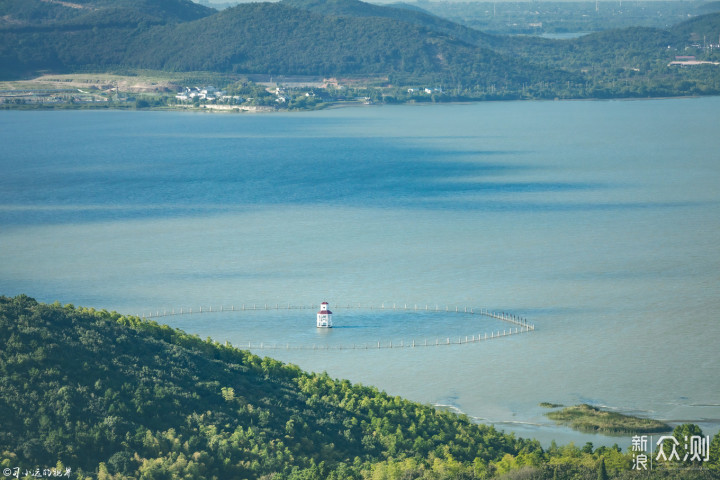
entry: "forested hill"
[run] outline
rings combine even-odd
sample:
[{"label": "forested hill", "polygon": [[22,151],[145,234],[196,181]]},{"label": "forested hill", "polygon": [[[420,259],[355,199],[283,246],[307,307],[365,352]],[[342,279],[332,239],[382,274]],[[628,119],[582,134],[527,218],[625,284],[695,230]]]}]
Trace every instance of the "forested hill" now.
[{"label": "forested hill", "polygon": [[113,313],[99,312],[68,306],[39,304],[27,296],[0,299],[0,391],[0,463],[3,467],[54,468],[58,462],[77,473],[118,478],[235,478],[351,479],[391,461],[403,461],[407,469],[448,471],[437,478],[452,478],[449,472],[462,470],[482,472],[507,455],[530,454],[541,450],[537,443],[518,440],[451,414],[383,394],[374,389],[303,372],[297,368],[194,337],[170,328]]},{"label": "forested hill", "polygon": [[382,6],[357,0],[281,0],[287,5],[325,15],[349,17],[372,17],[385,18],[426,28],[431,31],[445,34],[462,41],[479,46],[490,46],[499,42],[496,37],[431,14],[416,7],[404,4],[398,4]]},{"label": "forested hill", "polygon": [[[720,43],[720,13],[716,12],[699,16],[674,26],[671,31],[678,35],[694,40],[700,43],[711,43],[716,44]],[[720,10],[720,1],[718,5]]]},{"label": "forested hill", "polygon": [[717,42],[718,14],[708,14],[668,30],[637,28],[610,30],[567,41],[489,35],[415,9],[375,5],[357,0],[283,0],[279,2],[245,3],[219,12],[187,0],[3,0],[0,4],[0,80],[33,76],[40,72],[123,71],[145,69],[179,72],[203,71],[240,74],[302,75],[358,79],[377,86],[398,87],[420,85],[434,87],[433,91],[452,91],[452,98],[576,98],[607,96],[632,96],[710,94],[720,92],[720,69],[702,68],[687,72],[667,69],[675,55],[697,55],[699,60],[717,61],[719,52],[695,46],[706,38]]},{"label": "forested hill", "polygon": [[[64,7],[52,16],[33,23],[34,15],[25,10],[44,1],[12,0],[0,10],[0,74],[6,78],[41,71],[101,70],[122,67],[178,71],[206,70],[224,72],[316,75],[321,76],[370,76],[385,78],[392,83],[410,83],[425,82],[449,85],[522,85],[526,83],[575,80],[576,75],[499,54],[489,49],[477,46],[485,35],[425,14],[355,2],[337,2],[338,8],[346,13],[341,16],[332,13],[332,4],[326,5],[330,12],[321,12],[319,6],[297,8],[286,2],[244,4],[218,12],[198,11],[197,18],[186,20],[183,0],[144,0],[154,7],[139,11],[140,0],[122,0],[133,5],[107,9],[96,3],[82,8]],[[162,19],[161,12],[176,11],[171,21]],[[356,13],[369,10],[383,11],[382,15]],[[176,2],[173,8],[160,8],[168,2]]]},{"label": "forested hill", "polygon": [[190,0],[73,0],[69,1],[45,0],[1,0],[0,5],[0,27],[23,28],[28,29],[42,25],[60,27],[67,25],[84,25],[97,26],[99,21],[117,16],[135,18],[138,22],[150,20],[163,23],[170,22],[192,21],[213,14],[215,10],[198,4]]},{"label": "forested hill", "polygon": [[[41,304],[24,295],[13,298],[0,297],[0,442],[0,468],[23,471],[71,471],[72,478],[123,479],[210,479],[317,480],[414,479],[441,480],[498,478],[563,479],[629,478],[632,457],[618,448],[554,446],[545,451],[538,443],[498,433],[494,428],[470,422],[467,418],[391,396],[372,388],[330,378],[327,374],[311,374],[281,363],[135,317],[59,304]],[[711,479],[720,471],[720,433],[711,442],[711,461],[698,469],[693,465],[659,464],[648,478],[679,479]],[[680,436],[688,429],[683,426],[675,433]]]},{"label": "forested hill", "polygon": [[365,75],[387,77],[391,83],[431,82],[437,84],[498,84],[548,81],[552,78],[573,78],[571,74],[542,67],[510,57],[504,57],[489,49],[478,47],[425,27],[387,17],[326,15],[280,3],[242,4],[206,18],[169,29],[153,31],[143,43],[146,47],[132,56],[134,60],[152,68],[231,71],[249,73],[296,74],[331,76]]}]

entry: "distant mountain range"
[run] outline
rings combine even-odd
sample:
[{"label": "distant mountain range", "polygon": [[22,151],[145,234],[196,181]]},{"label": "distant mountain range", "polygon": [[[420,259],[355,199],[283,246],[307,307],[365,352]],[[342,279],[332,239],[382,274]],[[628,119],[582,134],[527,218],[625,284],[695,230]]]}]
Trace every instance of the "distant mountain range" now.
[{"label": "distant mountain range", "polygon": [[633,62],[640,58],[654,62],[667,60],[669,47],[680,50],[692,35],[716,38],[720,32],[720,13],[695,18],[670,30],[632,29],[607,31],[564,42],[528,37],[509,37],[489,35],[402,4],[382,7],[357,0],[284,0],[278,3],[249,3],[219,11],[185,0],[6,0],[0,3],[0,78],[16,78],[42,72],[96,71],[123,68],[139,68],[173,71],[207,71],[252,74],[311,75],[329,77],[365,76],[396,85],[426,83],[465,88],[475,85],[514,88],[545,83],[564,84],[588,82],[584,70],[593,63]]}]

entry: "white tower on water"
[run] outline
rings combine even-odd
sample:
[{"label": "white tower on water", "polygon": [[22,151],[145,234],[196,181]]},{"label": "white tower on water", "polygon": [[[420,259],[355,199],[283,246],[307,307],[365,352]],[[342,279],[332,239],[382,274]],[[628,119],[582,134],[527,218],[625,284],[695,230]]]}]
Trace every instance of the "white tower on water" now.
[{"label": "white tower on water", "polygon": [[317,314],[317,328],[332,328],[332,312],[328,308],[328,302],[322,302],[320,311]]}]

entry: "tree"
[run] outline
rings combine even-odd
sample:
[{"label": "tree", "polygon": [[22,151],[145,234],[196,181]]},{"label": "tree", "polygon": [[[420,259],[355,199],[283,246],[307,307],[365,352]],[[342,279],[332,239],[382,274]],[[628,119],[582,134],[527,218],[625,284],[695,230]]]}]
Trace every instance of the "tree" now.
[{"label": "tree", "polygon": [[673,432],[673,437],[678,441],[677,451],[681,461],[689,462],[692,454],[691,451],[691,446],[693,441],[693,437],[702,437],[703,434],[701,429],[698,425],[692,424],[683,424],[676,427]]},{"label": "tree", "polygon": [[604,458],[601,458],[599,463],[597,479],[600,480],[608,480],[608,476],[605,464]]},{"label": "tree", "polygon": [[714,471],[720,471],[720,432],[718,432],[713,438],[709,448],[710,449],[709,454],[710,459],[707,467]]}]

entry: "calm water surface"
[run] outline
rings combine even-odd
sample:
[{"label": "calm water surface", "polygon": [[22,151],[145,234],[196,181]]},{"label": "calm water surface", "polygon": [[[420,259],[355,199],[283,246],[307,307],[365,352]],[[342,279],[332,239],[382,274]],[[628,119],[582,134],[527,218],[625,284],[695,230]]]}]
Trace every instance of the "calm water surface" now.
[{"label": "calm water surface", "polygon": [[[366,108],[274,115],[215,115],[157,112],[0,112],[0,295],[26,293],[42,301],[71,303],[132,313],[241,304],[393,303],[455,305],[510,311],[527,317],[537,325],[537,331],[480,344],[412,350],[295,350],[257,351],[314,370],[368,384],[422,402],[446,405],[504,429],[548,441],[630,445],[630,438],[583,435],[549,424],[538,402],[588,403],[676,422],[693,421],[712,434],[720,427],[720,403],[718,310],[720,306],[720,139],[716,128],[720,98],[598,102],[522,102]],[[170,316],[165,321],[184,330],[239,345],[249,342],[345,344],[468,333],[495,327],[476,317],[336,310],[335,321],[343,328],[317,333],[312,310]]]}]

